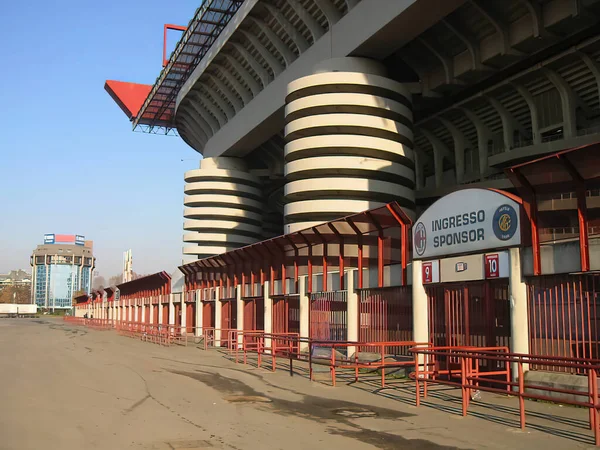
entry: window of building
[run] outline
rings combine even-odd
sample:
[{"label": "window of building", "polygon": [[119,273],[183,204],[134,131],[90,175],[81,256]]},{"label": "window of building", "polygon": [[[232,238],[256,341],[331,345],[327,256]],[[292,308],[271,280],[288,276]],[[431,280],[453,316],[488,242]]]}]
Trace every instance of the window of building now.
[{"label": "window of building", "polygon": [[81,265],[82,261],[82,257],[80,256],[75,256],[74,259],[74,263],[77,265]]},{"label": "window of building", "polygon": [[35,260],[36,265],[43,265],[44,263],[44,256],[37,256],[36,255]]}]

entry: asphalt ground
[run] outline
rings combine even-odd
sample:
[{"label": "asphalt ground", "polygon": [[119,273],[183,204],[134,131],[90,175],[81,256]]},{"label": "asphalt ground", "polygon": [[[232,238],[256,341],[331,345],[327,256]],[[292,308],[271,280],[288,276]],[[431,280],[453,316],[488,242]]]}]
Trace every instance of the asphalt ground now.
[{"label": "asphalt ground", "polygon": [[67,324],[60,319],[0,319],[0,449],[22,450],[29,449],[158,449],[404,449],[408,450],[469,449],[568,449],[595,448],[586,423],[587,411],[547,404],[529,404],[531,426],[521,432],[514,400],[484,394],[482,401],[471,406],[467,417],[460,416],[460,401],[455,391],[434,388],[425,404],[418,408],[414,406],[414,393],[409,382],[396,382],[388,389],[381,390],[375,377],[356,384],[339,381],[335,388],[327,384],[327,373],[316,374],[323,381],[309,382],[299,365],[295,377],[290,377],[283,364],[277,372],[232,362],[225,354],[191,347],[164,347],[121,336],[113,331],[98,331]]}]

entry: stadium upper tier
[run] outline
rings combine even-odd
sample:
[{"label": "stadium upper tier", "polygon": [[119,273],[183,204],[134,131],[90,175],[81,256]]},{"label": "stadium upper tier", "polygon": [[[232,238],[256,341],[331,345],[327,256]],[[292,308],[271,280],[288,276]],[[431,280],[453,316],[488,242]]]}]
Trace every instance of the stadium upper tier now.
[{"label": "stadium upper tier", "polygon": [[[509,189],[502,167],[547,153],[600,141],[600,0],[206,0],[198,10],[153,87],[133,86],[127,102],[116,90],[124,88],[113,83],[106,86],[138,128],[174,130],[195,150],[208,158],[236,158],[261,192],[260,205],[241,197],[237,185],[230,188],[227,199],[241,203],[246,209],[263,208],[261,218],[252,218],[255,226],[274,230],[282,218],[285,232],[378,206],[392,198],[402,203],[408,214],[418,214],[421,207],[465,183]],[[196,246],[215,247],[215,238],[190,225],[185,241]],[[221,241],[240,245],[253,237],[227,232]],[[197,220],[196,204],[186,197],[187,220]]]}]

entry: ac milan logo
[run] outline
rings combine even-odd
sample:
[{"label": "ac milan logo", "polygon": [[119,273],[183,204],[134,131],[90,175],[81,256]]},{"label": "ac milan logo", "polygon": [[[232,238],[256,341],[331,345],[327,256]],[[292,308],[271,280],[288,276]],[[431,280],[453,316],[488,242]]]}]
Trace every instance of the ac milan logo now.
[{"label": "ac milan logo", "polygon": [[422,256],[426,249],[426,231],[425,227],[421,221],[416,225],[414,233],[413,240],[414,249],[418,256]]}]

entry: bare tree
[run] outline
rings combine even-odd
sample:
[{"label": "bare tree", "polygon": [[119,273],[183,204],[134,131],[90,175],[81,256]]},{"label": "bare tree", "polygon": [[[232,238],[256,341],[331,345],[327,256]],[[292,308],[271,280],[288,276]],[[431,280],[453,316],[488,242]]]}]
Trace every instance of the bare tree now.
[{"label": "bare tree", "polygon": [[98,276],[97,276],[93,279],[92,288],[93,289],[100,289],[106,286],[106,281],[104,277],[100,275]]},{"label": "bare tree", "polygon": [[120,273],[119,275],[111,276],[109,279],[109,284],[107,285],[111,286],[118,285],[122,283],[122,276]]}]

